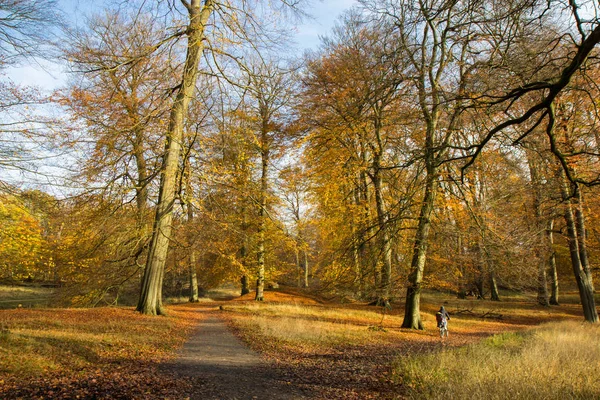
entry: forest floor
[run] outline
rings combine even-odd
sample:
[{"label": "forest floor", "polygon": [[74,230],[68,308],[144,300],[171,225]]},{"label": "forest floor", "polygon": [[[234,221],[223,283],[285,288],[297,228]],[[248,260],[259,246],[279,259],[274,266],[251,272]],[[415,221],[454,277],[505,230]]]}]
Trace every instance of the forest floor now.
[{"label": "forest floor", "polygon": [[[414,331],[401,328],[403,309],[401,303],[388,310],[362,304],[330,303],[292,291],[270,291],[265,293],[265,302],[254,302],[251,295],[227,299],[206,299],[196,304],[170,305],[167,317],[151,317],[139,315],[131,308],[119,307],[88,309],[26,309],[0,310],[0,398],[13,399],[196,399],[339,399],[434,398],[423,393],[426,381],[419,375],[417,380],[406,378],[423,372],[415,369],[420,362],[430,363],[426,357],[444,355],[461,354],[460,349],[481,343],[493,335],[510,335],[514,332],[529,332],[547,321],[582,321],[580,307],[576,303],[544,308],[522,295],[506,296],[502,302],[457,300],[450,295],[432,292],[424,295],[421,307],[425,331]],[[435,310],[443,303],[453,316],[450,322],[450,338],[441,340],[435,327]],[[504,353],[516,354],[510,337],[510,347],[506,352],[501,338],[492,345]],[[600,371],[583,371],[582,367],[568,376],[597,376]],[[473,371],[490,362],[470,356],[476,364]],[[460,373],[469,368],[463,360],[447,362],[461,365]],[[598,328],[593,333],[584,332],[581,340],[600,333]],[[590,398],[598,398],[599,392],[591,388]],[[600,356],[587,364],[600,366]],[[447,378],[447,370],[435,372]],[[578,327],[568,326],[559,328],[568,331]]]},{"label": "forest floor", "polygon": [[266,398],[277,400],[305,399],[310,398],[282,375],[278,367],[253,351],[232,333],[219,313],[219,308],[212,307],[208,308],[203,307],[198,311],[207,315],[200,323],[198,328],[180,351],[177,358],[170,362],[162,364],[160,370],[193,383],[187,397],[191,399],[253,399]]}]

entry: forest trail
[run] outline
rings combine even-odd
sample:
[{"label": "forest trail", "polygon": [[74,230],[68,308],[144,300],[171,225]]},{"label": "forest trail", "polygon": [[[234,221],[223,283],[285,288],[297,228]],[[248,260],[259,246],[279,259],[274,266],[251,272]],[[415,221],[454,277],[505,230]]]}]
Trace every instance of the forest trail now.
[{"label": "forest trail", "polygon": [[202,321],[196,331],[181,350],[177,359],[160,367],[162,371],[173,374],[180,378],[186,378],[193,382],[193,392],[190,399],[220,399],[235,400],[258,399],[291,400],[309,398],[304,393],[294,386],[295,383],[284,380],[276,368],[261,358],[259,354],[251,350],[232,333],[213,306],[212,310],[199,308],[198,312],[208,313],[207,317]]}]

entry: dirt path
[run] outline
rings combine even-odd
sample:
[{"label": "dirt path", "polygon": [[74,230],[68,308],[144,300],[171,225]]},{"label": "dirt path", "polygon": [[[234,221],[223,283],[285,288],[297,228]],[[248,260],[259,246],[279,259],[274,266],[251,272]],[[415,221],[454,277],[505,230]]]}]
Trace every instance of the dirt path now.
[{"label": "dirt path", "polygon": [[181,350],[179,358],[172,363],[164,364],[161,368],[164,372],[171,373],[177,376],[190,379],[194,384],[190,399],[228,399],[232,400],[259,399],[290,400],[310,398],[295,387],[293,382],[285,381],[275,367],[271,365],[250,349],[231,333],[223,320],[214,310],[198,310],[208,314],[201,324],[196,332]]}]

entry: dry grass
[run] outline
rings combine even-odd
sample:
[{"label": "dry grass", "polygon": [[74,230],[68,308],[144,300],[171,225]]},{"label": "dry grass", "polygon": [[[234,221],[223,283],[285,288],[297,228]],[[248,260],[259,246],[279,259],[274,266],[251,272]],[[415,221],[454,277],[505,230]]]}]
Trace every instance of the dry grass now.
[{"label": "dry grass", "polygon": [[395,366],[394,375],[398,382],[409,388],[408,397],[413,398],[442,399],[454,398],[519,399],[595,399],[600,398],[600,386],[597,381],[600,374],[600,327],[570,321],[547,324],[526,333],[507,333],[494,336],[479,343],[456,349],[449,349],[422,356],[400,358]]},{"label": "dry grass", "polygon": [[[547,308],[536,305],[533,300],[512,296],[501,302],[466,300],[459,300],[442,293],[427,293],[422,299],[422,315],[425,331],[402,330],[403,306],[396,306],[382,318],[381,308],[357,304],[342,305],[321,303],[288,293],[267,292],[266,302],[253,302],[249,296],[225,305],[225,314],[241,336],[248,344],[289,370],[290,375],[301,377],[305,388],[319,394],[319,398],[442,398],[599,398],[600,392],[594,386],[593,374],[600,372],[600,355],[586,354],[582,362],[571,362],[572,368],[558,374],[555,369],[568,360],[579,357],[579,347],[592,340],[598,351],[598,328],[581,325],[581,308],[573,304]],[[442,341],[439,337],[434,315],[442,303],[450,312],[470,309],[471,313],[455,314],[450,322],[450,338]],[[490,312],[503,315],[501,319],[479,317]],[[440,379],[447,383],[438,393],[436,384]],[[540,323],[563,320],[538,328]]]},{"label": "dry grass", "polygon": [[[314,350],[335,346],[360,345],[377,342],[387,342],[403,334],[398,330],[392,332],[393,328],[399,326],[401,321],[398,315],[383,315],[378,308],[373,307],[351,308],[340,307],[329,305],[321,305],[308,301],[297,301],[291,305],[283,302],[267,302],[263,303],[245,302],[230,306],[226,305],[226,311],[234,311],[230,315],[235,325],[242,331],[251,332],[261,337],[261,341],[268,341],[285,345],[299,346],[305,349],[310,348]],[[283,298],[289,299],[288,295],[278,297],[279,301]]]},{"label": "dry grass", "polygon": [[0,311],[0,379],[15,376],[23,378],[59,372],[66,374],[80,374],[85,371],[113,367],[121,362],[155,362],[168,358],[176,347],[181,345],[198,320],[199,314],[183,306],[169,308],[170,316],[160,318],[143,316],[128,308],[68,309],[37,309],[31,310],[21,309]]},{"label": "dry grass", "polygon": [[5,309],[36,306],[47,304],[55,289],[37,287],[5,286],[4,285],[0,285],[0,309]]},{"label": "dry grass", "polygon": [[[426,331],[416,331],[400,329],[403,319],[403,308],[398,306],[384,312],[381,308],[357,304],[351,305],[321,304],[313,300],[286,293],[266,292],[266,302],[253,302],[249,296],[225,305],[233,324],[243,332],[248,332],[260,336],[259,340],[265,341],[269,340],[290,345],[319,347],[337,345],[368,345],[378,343],[391,343],[399,340],[418,341],[430,341],[439,339],[434,314],[442,303],[452,313],[461,310],[469,310],[474,314],[455,315],[450,324],[450,331],[453,338],[450,345],[458,346],[498,332],[521,330],[544,321],[571,318],[578,312],[577,306],[569,306],[548,308],[521,301],[505,301],[501,302],[466,300],[458,300],[447,295],[436,293],[429,294],[423,299],[421,315]],[[502,313],[502,319],[489,319],[476,317],[488,312]]]}]

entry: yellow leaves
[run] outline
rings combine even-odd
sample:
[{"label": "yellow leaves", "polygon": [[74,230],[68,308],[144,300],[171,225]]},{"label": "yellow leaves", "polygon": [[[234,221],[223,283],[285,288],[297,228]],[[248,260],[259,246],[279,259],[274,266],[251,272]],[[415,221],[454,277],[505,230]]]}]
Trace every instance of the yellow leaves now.
[{"label": "yellow leaves", "polygon": [[18,277],[25,277],[29,275],[39,263],[43,249],[42,229],[40,223],[36,216],[14,197],[10,196],[1,196],[0,201],[0,275],[8,275]]}]

